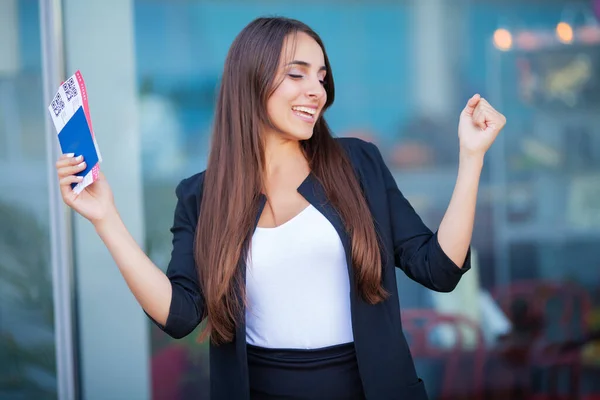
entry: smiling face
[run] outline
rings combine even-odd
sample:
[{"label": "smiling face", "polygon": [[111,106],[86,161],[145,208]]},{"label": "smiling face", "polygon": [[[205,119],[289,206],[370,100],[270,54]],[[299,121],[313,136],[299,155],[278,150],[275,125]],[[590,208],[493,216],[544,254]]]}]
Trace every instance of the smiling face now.
[{"label": "smiling face", "polygon": [[315,124],[322,112],[327,100],[327,94],[325,90],[326,70],[324,54],[322,49],[316,41],[306,33],[300,32],[294,36],[288,36],[283,47],[276,82],[279,84],[267,101],[267,111],[269,119],[280,135],[284,135],[287,139],[300,140],[308,140],[312,135]]}]

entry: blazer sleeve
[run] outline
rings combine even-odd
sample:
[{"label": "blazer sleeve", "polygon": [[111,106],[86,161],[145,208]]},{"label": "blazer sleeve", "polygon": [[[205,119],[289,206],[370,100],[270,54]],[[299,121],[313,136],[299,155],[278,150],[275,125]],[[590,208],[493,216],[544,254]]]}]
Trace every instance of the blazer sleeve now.
[{"label": "blazer sleeve", "polygon": [[198,213],[197,209],[199,202],[197,180],[190,178],[182,181],[176,188],[177,201],[174,216],[174,221],[171,229],[172,235],[172,248],[171,257],[166,274],[172,286],[172,297],[168,316],[165,326],[161,325],[146,313],[156,325],[170,336],[178,339],[186,336],[196,328],[202,320],[204,312],[204,299],[200,289],[199,280],[194,257],[194,244]]},{"label": "blazer sleeve", "polygon": [[375,145],[371,144],[374,157],[379,163],[385,185],[391,221],[393,249],[395,264],[404,271],[407,276],[426,287],[439,292],[449,292],[453,290],[460,280],[461,276],[471,268],[471,251],[470,246],[462,266],[456,265],[445,253],[439,244],[437,230],[434,234],[425,224],[399,189],[395,180],[383,159],[380,152]]}]

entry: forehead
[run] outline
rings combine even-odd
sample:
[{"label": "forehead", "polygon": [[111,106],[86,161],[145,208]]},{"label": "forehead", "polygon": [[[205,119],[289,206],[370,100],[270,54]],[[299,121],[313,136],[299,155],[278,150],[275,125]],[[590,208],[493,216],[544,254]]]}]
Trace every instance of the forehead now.
[{"label": "forehead", "polygon": [[315,40],[307,34],[303,32],[299,32],[295,35],[290,35],[285,39],[282,55],[282,63],[285,64],[293,60],[298,61],[303,61],[308,63],[312,66],[318,68],[325,65],[323,50]]}]

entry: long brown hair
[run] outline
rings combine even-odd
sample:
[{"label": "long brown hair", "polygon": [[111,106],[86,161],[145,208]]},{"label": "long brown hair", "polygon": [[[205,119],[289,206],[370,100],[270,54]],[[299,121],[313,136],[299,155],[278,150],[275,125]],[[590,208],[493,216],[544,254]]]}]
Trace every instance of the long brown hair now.
[{"label": "long brown hair", "polygon": [[[267,100],[277,86],[276,78],[282,50],[287,37],[293,37],[299,32],[304,32],[314,39],[323,50],[327,72],[325,87],[327,99],[323,112],[334,102],[334,85],[330,64],[322,41],[314,31],[300,21],[284,18],[258,18],[245,27],[233,42],[226,59],[216,106],[210,153],[204,181],[204,187],[195,241],[195,256],[205,303],[206,327],[202,333],[201,340],[209,336],[214,345],[232,341],[236,327],[243,315],[245,302],[245,284],[242,270],[255,224],[263,185],[264,155],[261,127],[269,121],[266,109]],[[344,152],[332,136],[325,119],[321,116],[316,123],[312,137],[301,143],[313,174],[322,184],[329,200],[339,213],[352,240],[352,260],[357,287],[365,300],[373,304],[382,301],[387,295],[381,285],[381,254],[372,217],[352,167]]]}]

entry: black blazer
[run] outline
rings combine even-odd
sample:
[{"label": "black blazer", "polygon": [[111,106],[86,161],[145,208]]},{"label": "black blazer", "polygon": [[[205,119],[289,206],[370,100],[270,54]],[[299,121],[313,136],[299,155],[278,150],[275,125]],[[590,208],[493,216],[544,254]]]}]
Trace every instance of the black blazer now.
[{"label": "black blazer", "polygon": [[[352,326],[358,367],[366,397],[370,400],[390,399],[419,400],[427,399],[424,383],[417,376],[410,351],[402,329],[395,271],[395,266],[401,268],[411,279],[434,291],[447,292],[454,290],[462,275],[470,268],[470,249],[463,266],[459,268],[441,249],[436,233],[427,228],[398,188],[379,151],[376,146],[358,139],[336,139],[347,153],[359,180],[383,244],[384,258],[382,280],[383,286],[390,295],[384,302],[374,305],[367,304],[356,292],[351,271],[350,239],[335,209],[330,205],[318,180],[311,173],[298,189],[299,193],[328,219],[338,232],[345,250],[349,267]],[[193,253],[195,231],[198,219],[203,187],[204,173],[199,173],[182,181],[176,188],[177,201],[173,229],[173,250],[167,273],[172,285],[172,300],[166,326],[157,325],[173,338],[181,338],[192,332],[202,320],[204,302],[199,286]],[[241,323],[237,328],[234,342],[219,346],[210,345],[211,399],[249,399],[249,385],[247,364],[245,323]],[[264,196],[256,220],[256,224],[266,201]],[[245,274],[245,266],[242,261],[241,266]]]}]

